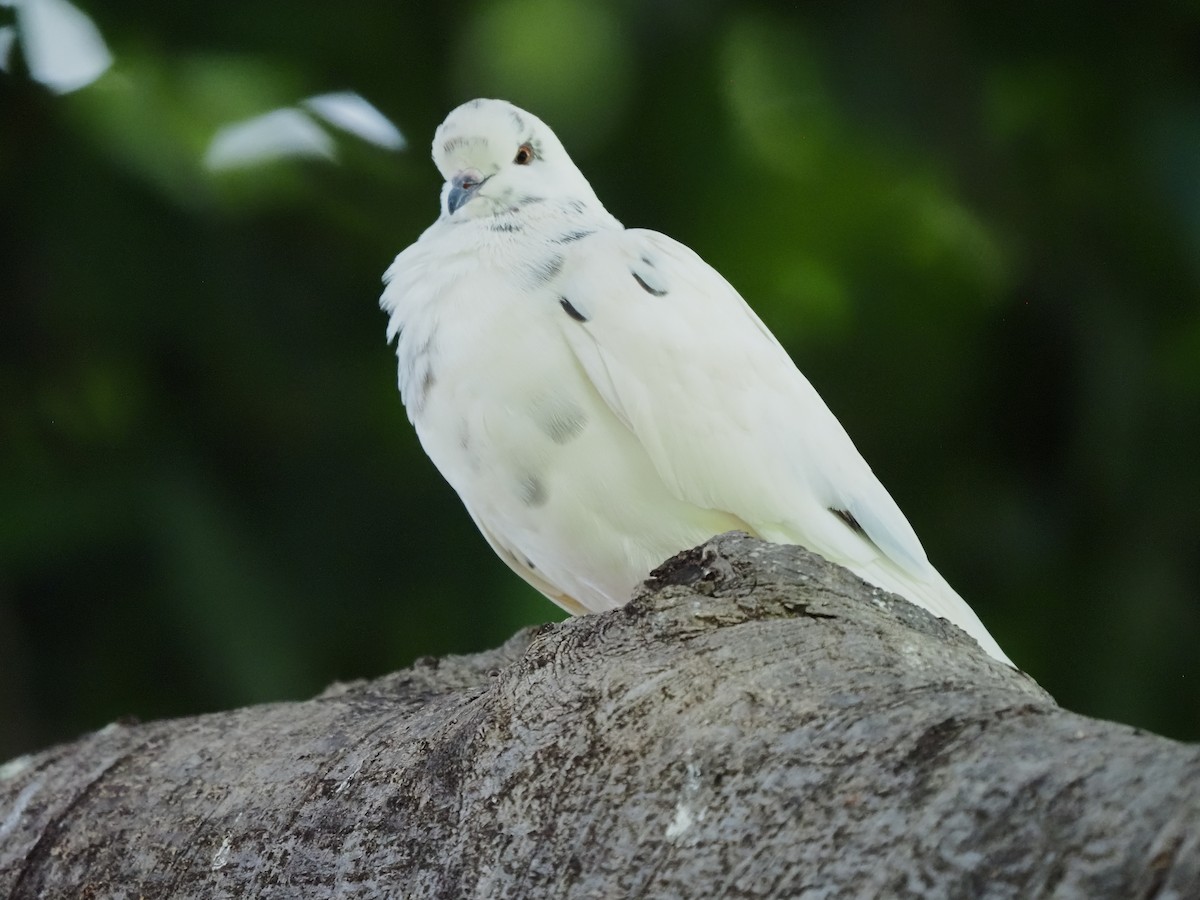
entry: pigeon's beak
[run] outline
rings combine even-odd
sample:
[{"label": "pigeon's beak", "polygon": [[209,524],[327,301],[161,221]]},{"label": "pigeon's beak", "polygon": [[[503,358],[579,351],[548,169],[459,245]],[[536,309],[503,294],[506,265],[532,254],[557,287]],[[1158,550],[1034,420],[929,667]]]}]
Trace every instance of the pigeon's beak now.
[{"label": "pigeon's beak", "polygon": [[446,201],[448,210],[451,215],[469,201],[487,180],[478,171],[468,170],[457,174],[450,180]]}]

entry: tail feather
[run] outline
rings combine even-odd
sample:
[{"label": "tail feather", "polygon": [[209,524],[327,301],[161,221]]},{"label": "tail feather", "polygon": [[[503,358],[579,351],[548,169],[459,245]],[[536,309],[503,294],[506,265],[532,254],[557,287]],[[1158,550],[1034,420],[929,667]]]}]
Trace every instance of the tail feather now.
[{"label": "tail feather", "polygon": [[929,566],[925,578],[919,578],[896,566],[885,557],[879,557],[864,569],[856,566],[849,567],[870,583],[899,595],[939,617],[944,618],[967,633],[992,657],[1012,667],[1017,668],[1002,650],[973,610],[936,570]]}]

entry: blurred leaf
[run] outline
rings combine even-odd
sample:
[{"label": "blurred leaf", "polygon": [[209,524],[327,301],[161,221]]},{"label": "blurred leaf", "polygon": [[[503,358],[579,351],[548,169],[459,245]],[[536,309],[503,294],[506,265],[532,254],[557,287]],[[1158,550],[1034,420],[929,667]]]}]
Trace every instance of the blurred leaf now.
[{"label": "blurred leaf", "polygon": [[319,115],[331,124],[364,140],[386,149],[399,150],[405,147],[404,137],[396,127],[373,106],[358,94],[351,92],[340,92],[314,96],[302,101],[302,105]]},{"label": "blurred leaf", "polygon": [[11,72],[11,61],[12,53],[16,40],[16,30],[15,26],[6,26],[0,26],[0,71],[7,72]]},{"label": "blurred leaf", "polygon": [[250,119],[223,126],[216,133],[204,157],[205,166],[214,171],[254,166],[282,158],[303,157],[334,159],[336,154],[333,139],[305,113],[292,107],[273,110]]},{"label": "blurred leaf", "polygon": [[67,0],[15,0],[22,50],[31,76],[57,93],[68,93],[84,87],[98,79],[112,64],[112,56],[99,30],[88,16]]},{"label": "blurred leaf", "polygon": [[721,65],[726,98],[738,123],[738,133],[748,149],[753,150],[777,177],[795,181],[826,172],[823,165],[834,145],[840,140],[838,119],[820,74],[815,52],[797,25],[778,16],[742,13],[725,35]]}]

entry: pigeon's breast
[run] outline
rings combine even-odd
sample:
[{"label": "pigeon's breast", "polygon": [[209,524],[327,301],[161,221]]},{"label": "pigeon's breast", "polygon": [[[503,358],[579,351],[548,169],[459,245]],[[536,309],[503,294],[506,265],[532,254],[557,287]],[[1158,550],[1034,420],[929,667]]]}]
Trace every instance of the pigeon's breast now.
[{"label": "pigeon's breast", "polygon": [[425,450],[464,499],[480,504],[501,505],[509,500],[533,508],[545,502],[547,472],[570,445],[580,439],[601,411],[552,318],[564,315],[551,286],[564,260],[550,254],[498,267],[481,258],[475,270],[448,283],[413,343],[413,359],[401,365],[407,369],[408,393],[405,399]]}]

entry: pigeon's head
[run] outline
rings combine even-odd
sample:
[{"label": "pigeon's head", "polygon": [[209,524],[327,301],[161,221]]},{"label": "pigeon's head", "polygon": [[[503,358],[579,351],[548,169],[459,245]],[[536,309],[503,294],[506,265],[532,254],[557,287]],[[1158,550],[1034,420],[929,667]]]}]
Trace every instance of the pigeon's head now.
[{"label": "pigeon's head", "polygon": [[518,210],[525,206],[549,200],[600,204],[591,188],[550,128],[535,116],[501,100],[476,99],[454,109],[436,131],[432,151],[433,159],[446,181],[442,191],[442,216],[473,218]]}]

